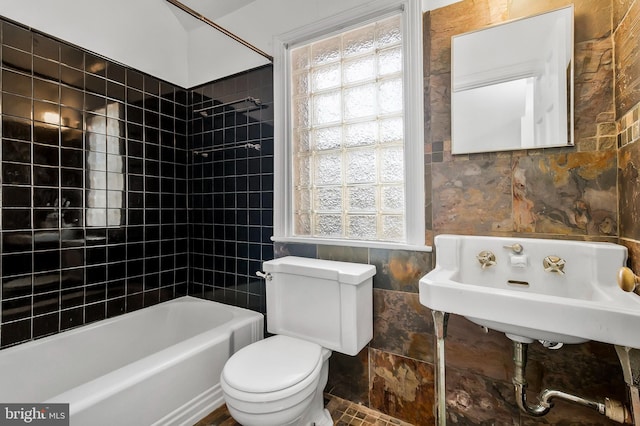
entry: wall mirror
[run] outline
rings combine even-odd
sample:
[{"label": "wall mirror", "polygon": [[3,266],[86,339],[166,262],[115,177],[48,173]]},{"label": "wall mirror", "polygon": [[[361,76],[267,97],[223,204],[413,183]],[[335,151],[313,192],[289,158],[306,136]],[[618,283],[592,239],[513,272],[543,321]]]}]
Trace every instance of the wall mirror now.
[{"label": "wall mirror", "polygon": [[452,37],[452,153],[457,154],[552,147],[573,145],[573,6],[563,8]]}]

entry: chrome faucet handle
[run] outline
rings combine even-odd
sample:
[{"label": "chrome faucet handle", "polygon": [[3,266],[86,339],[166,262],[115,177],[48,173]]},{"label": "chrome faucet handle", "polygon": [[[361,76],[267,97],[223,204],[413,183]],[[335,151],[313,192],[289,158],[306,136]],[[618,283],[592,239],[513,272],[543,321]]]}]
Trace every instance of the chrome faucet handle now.
[{"label": "chrome faucet handle", "polygon": [[518,243],[515,243],[511,245],[506,245],[502,247],[507,248],[513,251],[513,253],[518,254],[522,253],[523,251],[523,247],[522,245]]},{"label": "chrome faucet handle", "polygon": [[491,266],[496,265],[496,260],[495,255],[490,251],[488,251],[484,250],[486,251],[481,251],[476,257],[480,264],[482,269],[486,269],[486,268]]},{"label": "chrome faucet handle", "polygon": [[551,255],[552,256],[546,256],[543,260],[543,267],[546,272],[552,272],[561,274],[565,274],[564,269],[566,261],[560,257]]}]

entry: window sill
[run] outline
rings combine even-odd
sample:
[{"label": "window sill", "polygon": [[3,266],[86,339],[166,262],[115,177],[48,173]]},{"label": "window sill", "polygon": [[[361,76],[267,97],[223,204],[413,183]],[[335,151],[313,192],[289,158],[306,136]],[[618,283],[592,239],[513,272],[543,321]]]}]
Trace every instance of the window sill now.
[{"label": "window sill", "polygon": [[353,247],[374,248],[411,251],[428,252],[433,252],[432,247],[427,245],[413,245],[405,243],[382,242],[374,241],[349,240],[335,239],[330,239],[306,237],[280,237],[272,236],[271,239],[273,242],[284,243],[293,243],[308,244],[323,245],[342,246]]}]

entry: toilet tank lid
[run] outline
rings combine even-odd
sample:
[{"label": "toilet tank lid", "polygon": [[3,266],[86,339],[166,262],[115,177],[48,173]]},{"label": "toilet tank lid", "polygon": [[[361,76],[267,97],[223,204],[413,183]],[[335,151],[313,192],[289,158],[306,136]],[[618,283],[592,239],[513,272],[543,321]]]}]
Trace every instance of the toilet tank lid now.
[{"label": "toilet tank lid", "polygon": [[337,261],[307,258],[291,256],[284,257],[264,262],[263,265],[264,272],[269,272],[286,273],[325,279],[337,280],[342,283],[357,285],[376,274],[376,269],[374,265]]}]

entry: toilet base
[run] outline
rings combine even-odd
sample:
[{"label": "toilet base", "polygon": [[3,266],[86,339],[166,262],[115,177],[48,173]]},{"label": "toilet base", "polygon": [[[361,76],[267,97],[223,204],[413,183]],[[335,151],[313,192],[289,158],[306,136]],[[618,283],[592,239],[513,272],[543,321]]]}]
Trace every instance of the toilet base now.
[{"label": "toilet base", "polygon": [[329,411],[324,406],[323,386],[317,390],[307,412],[297,421],[292,424],[297,426],[333,426],[334,424]]},{"label": "toilet base", "polygon": [[333,426],[334,424],[329,412],[327,409],[323,409],[320,416],[318,416],[315,420],[310,423],[310,425],[317,426]]}]

